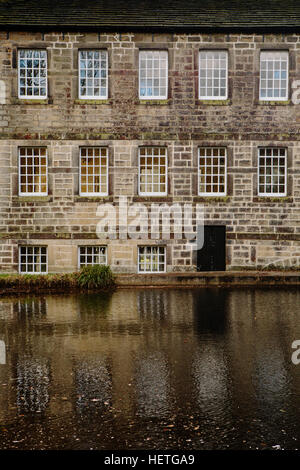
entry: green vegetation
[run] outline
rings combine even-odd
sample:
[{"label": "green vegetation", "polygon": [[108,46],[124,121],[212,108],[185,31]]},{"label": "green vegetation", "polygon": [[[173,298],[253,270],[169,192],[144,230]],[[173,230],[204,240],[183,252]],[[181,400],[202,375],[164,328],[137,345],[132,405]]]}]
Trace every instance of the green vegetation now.
[{"label": "green vegetation", "polygon": [[78,281],[79,286],[89,289],[106,289],[114,287],[114,277],[112,272],[109,266],[103,265],[93,265],[95,266],[90,266],[82,268],[79,274]]},{"label": "green vegetation", "polygon": [[79,272],[64,274],[42,274],[38,275],[20,274],[0,274],[0,294],[32,292],[35,293],[51,291],[56,292],[83,291],[91,290],[93,291],[114,289],[115,283],[114,276],[109,266],[97,265],[82,268]]}]

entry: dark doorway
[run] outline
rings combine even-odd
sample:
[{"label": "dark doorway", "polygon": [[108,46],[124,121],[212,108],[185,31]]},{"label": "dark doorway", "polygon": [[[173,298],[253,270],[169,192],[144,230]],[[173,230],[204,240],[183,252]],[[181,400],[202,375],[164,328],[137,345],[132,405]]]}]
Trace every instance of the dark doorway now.
[{"label": "dark doorway", "polygon": [[197,271],[226,271],[226,226],[219,226],[215,225],[213,226],[204,226],[204,244],[203,248],[197,251]]}]

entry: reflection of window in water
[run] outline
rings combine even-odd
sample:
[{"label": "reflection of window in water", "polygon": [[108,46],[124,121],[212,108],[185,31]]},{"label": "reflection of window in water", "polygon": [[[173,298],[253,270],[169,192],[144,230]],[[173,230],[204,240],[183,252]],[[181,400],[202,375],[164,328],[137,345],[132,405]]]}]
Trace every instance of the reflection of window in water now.
[{"label": "reflection of window in water", "polygon": [[148,315],[155,316],[164,317],[168,314],[169,310],[168,299],[168,294],[166,291],[150,290],[139,291],[137,297],[138,307],[138,311],[140,315],[144,316]]},{"label": "reflection of window in water", "polygon": [[94,407],[100,408],[110,403],[111,395],[111,379],[105,360],[101,358],[93,361],[82,361],[75,366],[75,373],[76,393],[77,397],[76,402],[77,411],[85,413],[89,407]]},{"label": "reflection of window in water", "polygon": [[49,400],[50,369],[49,363],[42,359],[26,359],[18,362],[17,365],[17,403],[19,412],[41,412],[45,410],[48,404]]},{"label": "reflection of window in water", "polygon": [[0,340],[0,363],[1,365],[5,365],[6,363],[6,346],[4,341],[2,340]]},{"label": "reflection of window in water", "polygon": [[0,320],[12,320],[14,315],[13,308],[13,303],[10,301],[6,301],[2,299],[1,298],[0,309]]},{"label": "reflection of window in water", "polygon": [[288,399],[290,392],[287,375],[287,371],[282,352],[274,342],[274,348],[268,347],[260,351],[258,356],[253,378],[253,382],[256,389],[256,394],[259,405],[259,407],[264,415],[266,412],[268,416],[271,408],[273,415],[277,413],[280,417],[281,415],[280,409],[285,407],[285,404]]},{"label": "reflection of window in water", "polygon": [[205,349],[196,353],[193,359],[192,366],[193,376],[196,389],[198,405],[203,412],[208,413],[214,416],[223,415],[226,411],[230,402],[227,380],[228,372],[223,352],[220,345],[213,346],[205,343]]},{"label": "reflection of window in water", "polygon": [[23,317],[26,316],[42,316],[46,315],[47,311],[46,299],[42,297],[43,298],[27,298],[19,300],[15,302],[14,303],[14,311],[19,315]]},{"label": "reflection of window in water", "polygon": [[170,404],[168,394],[168,367],[165,359],[161,353],[156,353],[140,360],[137,366],[136,375],[136,389],[138,409],[138,415],[148,417],[162,417],[168,414]]}]

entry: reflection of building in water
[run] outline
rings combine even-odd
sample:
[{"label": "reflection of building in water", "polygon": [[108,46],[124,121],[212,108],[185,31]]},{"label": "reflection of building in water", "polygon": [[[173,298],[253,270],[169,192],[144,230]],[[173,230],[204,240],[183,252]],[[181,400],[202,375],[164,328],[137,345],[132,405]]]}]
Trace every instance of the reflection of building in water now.
[{"label": "reflection of building in water", "polygon": [[169,311],[169,296],[167,291],[161,290],[152,290],[148,289],[144,290],[138,291],[137,296],[137,305],[138,311],[141,316],[153,315],[157,318],[163,318],[168,315]]},{"label": "reflection of building in water", "polygon": [[226,414],[229,411],[228,406],[230,406],[230,397],[228,379],[229,372],[227,366],[226,360],[222,346],[219,344],[205,343],[202,350],[196,352],[193,359],[192,372],[196,389],[198,405],[203,412],[215,417]]},{"label": "reflection of building in water", "polygon": [[106,362],[102,357],[97,359],[82,361],[76,363],[75,370],[75,384],[77,397],[76,400],[76,408],[80,413],[90,411],[96,407],[99,409],[105,405],[110,404],[111,398],[111,377]]},{"label": "reflection of building in water", "polygon": [[49,401],[50,368],[48,361],[41,359],[30,358],[30,359],[19,360],[17,364],[17,404],[19,412],[40,412],[45,411]]},{"label": "reflection of building in water", "polygon": [[136,387],[138,414],[147,417],[162,417],[167,415],[169,411],[168,382],[168,365],[162,353],[156,352],[139,360],[137,366],[135,383]]},{"label": "reflection of building in water", "polygon": [[[231,353],[231,360],[230,367],[233,386],[233,402],[235,406],[247,410],[254,409],[263,415],[269,409],[272,415],[276,412],[275,405],[281,403],[280,409],[285,407],[284,403],[290,392],[290,385],[287,379],[287,375],[293,376],[293,370],[287,371],[286,362],[290,362],[291,341],[299,327],[299,304],[300,294],[295,290],[288,291],[277,289],[275,294],[273,289],[244,289],[237,291],[230,291],[228,299],[230,322],[229,346]],[[300,383],[296,373],[293,378],[295,385]]]}]

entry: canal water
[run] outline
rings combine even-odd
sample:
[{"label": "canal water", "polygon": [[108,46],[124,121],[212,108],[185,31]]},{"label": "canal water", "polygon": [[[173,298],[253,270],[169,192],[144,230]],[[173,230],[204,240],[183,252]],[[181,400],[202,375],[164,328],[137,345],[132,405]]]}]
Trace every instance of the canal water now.
[{"label": "canal water", "polygon": [[0,349],[0,449],[181,449],[300,449],[300,366],[292,362],[292,343],[300,338],[300,289],[214,289],[144,289],[118,290],[111,294],[33,296],[0,298],[0,342],[5,348]]}]

